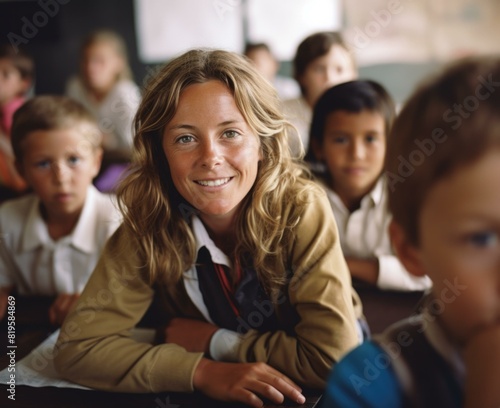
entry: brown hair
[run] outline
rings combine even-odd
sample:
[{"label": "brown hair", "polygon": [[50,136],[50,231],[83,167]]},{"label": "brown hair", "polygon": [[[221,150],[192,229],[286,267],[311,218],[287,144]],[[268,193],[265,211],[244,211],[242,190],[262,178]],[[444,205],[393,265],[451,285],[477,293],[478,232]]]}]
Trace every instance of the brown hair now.
[{"label": "brown hair", "polygon": [[500,57],[477,57],[459,61],[446,68],[441,74],[422,85],[405,105],[395,122],[387,144],[386,165],[389,189],[389,206],[395,220],[403,229],[412,243],[418,245],[419,239],[418,220],[426,195],[435,183],[450,173],[459,166],[467,164],[481,156],[491,145],[500,146]]},{"label": "brown hair", "polygon": [[[330,32],[320,32],[310,35],[301,42],[298,47],[293,62],[294,78],[301,85],[301,79],[307,68],[314,60],[327,54],[334,45],[338,45],[345,49],[349,53],[354,70],[356,67],[355,61],[341,34],[342,33],[332,31]],[[305,89],[300,85],[302,93],[305,96]]]},{"label": "brown hair", "polygon": [[224,84],[233,95],[238,108],[251,128],[259,137],[262,156],[254,186],[244,199],[237,220],[237,243],[234,256],[244,265],[250,254],[253,264],[265,288],[271,289],[284,282],[286,275],[286,249],[305,204],[306,191],[315,186],[304,178],[304,167],[293,162],[288,145],[287,129],[289,125],[284,119],[276,92],[243,56],[221,50],[192,50],[171,61],[153,77],[147,86],[135,119],[135,153],[132,169],[118,189],[119,204],[124,216],[124,226],[137,241],[139,253],[147,263],[146,269],[151,282],[159,279],[172,283],[178,281],[184,272],[190,268],[196,257],[195,241],[190,225],[191,215],[197,212],[180,195],[175,188],[169,171],[169,167],[162,145],[163,131],[176,112],[181,94],[190,85],[216,80]]},{"label": "brown hair", "polygon": [[94,116],[89,112],[79,103],[70,98],[63,96],[44,95],[35,97],[24,103],[14,114],[11,132],[11,141],[15,157],[17,161],[22,162],[23,153],[22,149],[24,140],[32,132],[40,130],[48,130],[61,129],[82,125],[83,136],[95,147],[100,146],[102,139],[102,135],[98,127]]},{"label": "brown hair", "polygon": [[5,59],[9,60],[18,71],[22,79],[30,81],[33,81],[34,75],[34,63],[33,59],[29,54],[19,48],[17,52],[15,48],[9,45],[3,44],[0,47],[0,59]]}]

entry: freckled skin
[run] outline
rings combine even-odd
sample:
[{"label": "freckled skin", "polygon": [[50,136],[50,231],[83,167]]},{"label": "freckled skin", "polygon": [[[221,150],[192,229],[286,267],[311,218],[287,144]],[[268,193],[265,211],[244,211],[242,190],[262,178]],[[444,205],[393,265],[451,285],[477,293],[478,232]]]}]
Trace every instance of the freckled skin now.
[{"label": "freckled skin", "polygon": [[260,157],[260,144],[258,136],[251,130],[237,106],[231,93],[221,82],[213,80],[204,83],[188,86],[181,95],[176,113],[164,130],[163,139],[163,146],[174,185],[181,195],[194,207],[200,211],[200,218],[208,225],[230,225],[242,201],[255,183]]}]

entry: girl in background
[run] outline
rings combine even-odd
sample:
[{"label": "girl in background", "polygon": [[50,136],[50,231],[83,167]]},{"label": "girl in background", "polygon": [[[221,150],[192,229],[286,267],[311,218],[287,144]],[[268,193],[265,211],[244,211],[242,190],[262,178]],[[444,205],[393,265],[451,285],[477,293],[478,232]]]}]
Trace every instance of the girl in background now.
[{"label": "girl in background", "polygon": [[293,62],[294,76],[300,87],[302,96],[285,101],[283,106],[286,117],[297,128],[298,136],[295,132],[290,140],[292,153],[298,157],[308,145],[309,131],[312,115],[312,110],[317,100],[325,90],[339,83],[355,79],[357,75],[357,68],[353,57],[339,32],[320,32],[311,35],[302,41],[298,47]]},{"label": "girl in background", "polygon": [[90,34],[84,41],[81,49],[80,76],[71,79],[68,84],[66,94],[84,105],[96,117],[100,129],[104,134],[103,145],[104,151],[103,168],[109,162],[130,160],[132,145],[132,122],[140,101],[140,94],[139,89],[133,81],[131,71],[128,63],[126,46],[124,41],[115,31],[101,30]]}]

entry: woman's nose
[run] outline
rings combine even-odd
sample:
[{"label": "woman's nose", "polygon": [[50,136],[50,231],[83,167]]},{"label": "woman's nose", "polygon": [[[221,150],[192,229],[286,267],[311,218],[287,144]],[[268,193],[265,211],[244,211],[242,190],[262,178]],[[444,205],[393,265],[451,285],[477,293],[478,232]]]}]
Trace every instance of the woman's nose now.
[{"label": "woman's nose", "polygon": [[201,160],[202,166],[210,169],[217,165],[221,163],[221,149],[217,142],[212,140],[209,140],[202,143]]}]

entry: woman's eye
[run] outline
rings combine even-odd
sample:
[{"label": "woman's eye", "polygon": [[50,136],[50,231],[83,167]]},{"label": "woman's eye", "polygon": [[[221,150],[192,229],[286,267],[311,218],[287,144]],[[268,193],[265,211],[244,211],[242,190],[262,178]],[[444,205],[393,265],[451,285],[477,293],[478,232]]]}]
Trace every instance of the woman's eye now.
[{"label": "woman's eye", "polygon": [[480,232],[471,234],[467,237],[467,241],[473,245],[477,247],[490,247],[498,243],[498,237],[496,233],[488,231]]},{"label": "woman's eye", "polygon": [[178,143],[182,144],[186,144],[192,142],[194,140],[193,136],[187,135],[185,135],[180,137],[175,141]]},{"label": "woman's eye", "polygon": [[377,139],[378,138],[374,135],[369,135],[367,136],[366,136],[365,140],[367,141],[365,142],[371,143],[375,142]]},{"label": "woman's eye", "polygon": [[224,136],[229,139],[231,139],[236,137],[240,134],[236,131],[232,130],[229,130],[224,132]]}]

